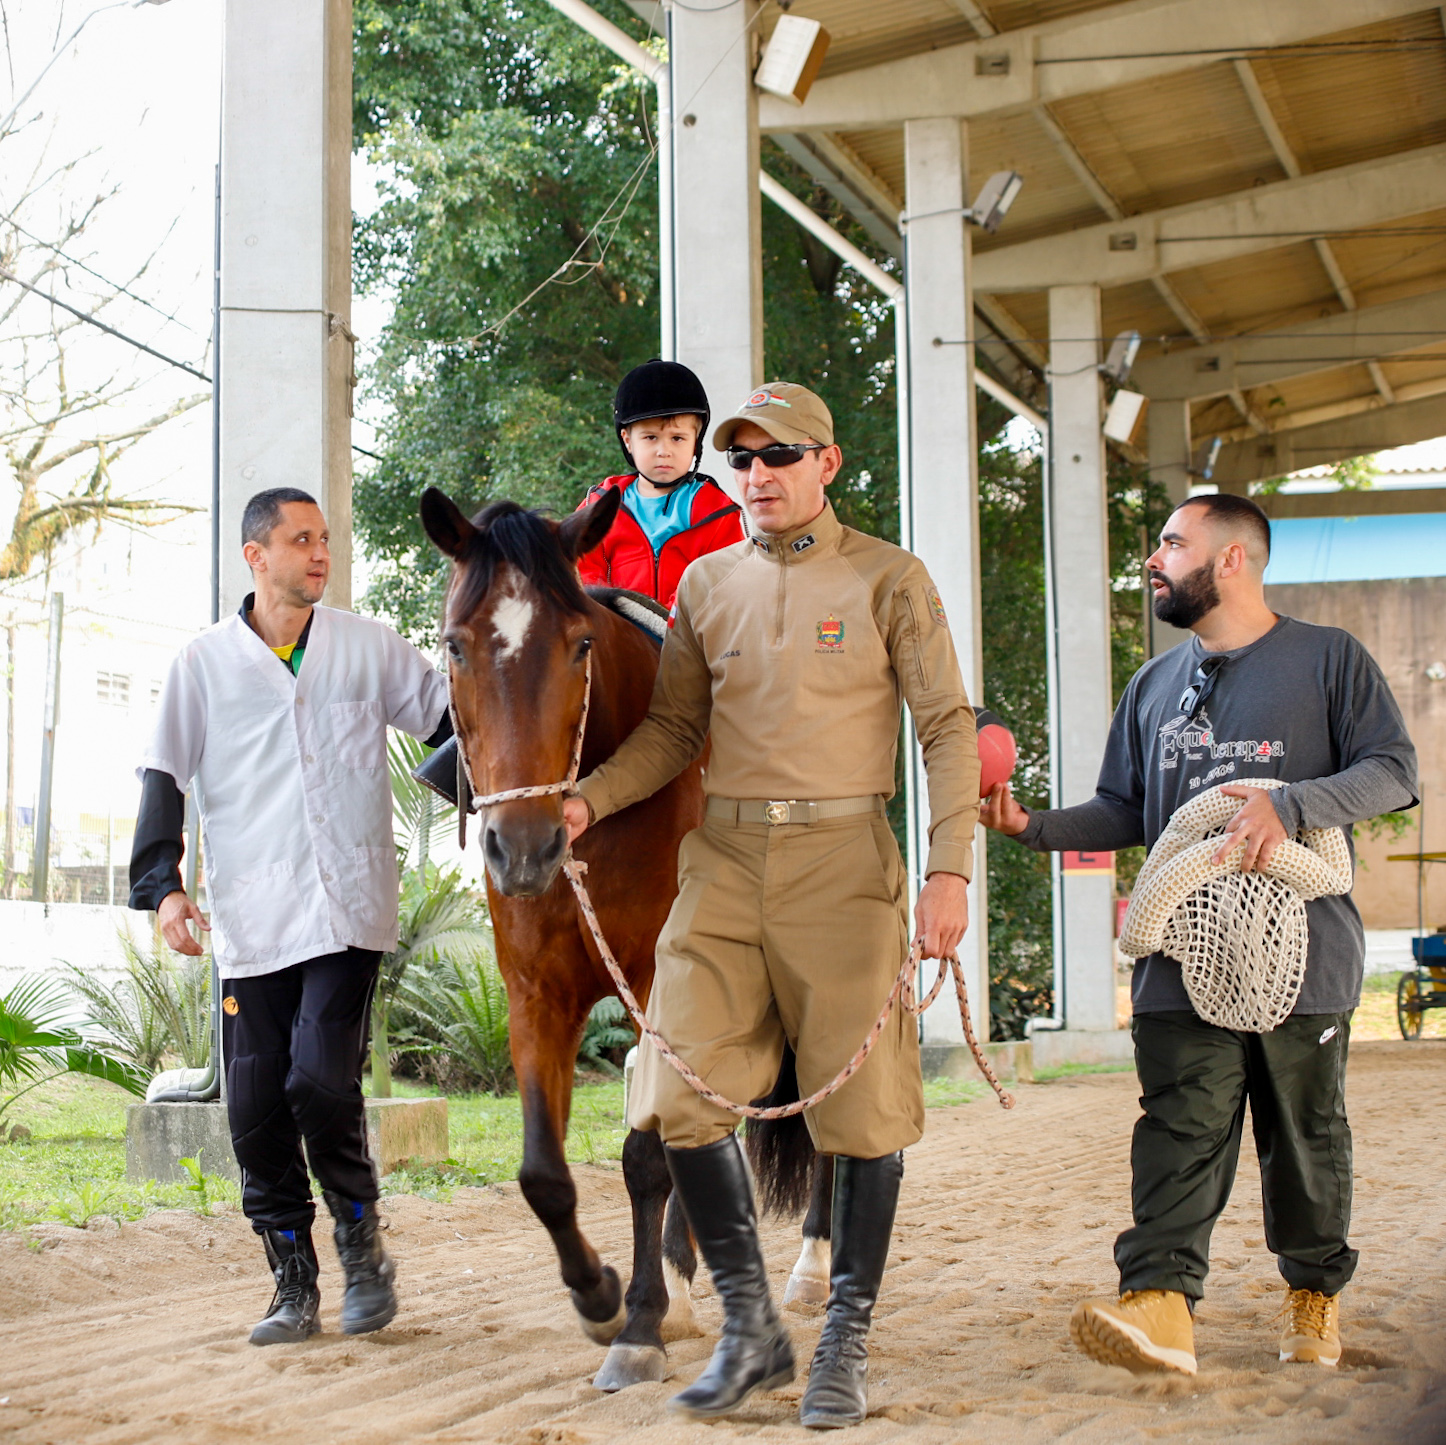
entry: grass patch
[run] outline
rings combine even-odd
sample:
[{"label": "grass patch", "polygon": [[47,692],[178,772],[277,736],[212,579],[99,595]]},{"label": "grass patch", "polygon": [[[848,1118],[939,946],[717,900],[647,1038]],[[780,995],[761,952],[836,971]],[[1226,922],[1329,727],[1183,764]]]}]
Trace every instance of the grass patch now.
[{"label": "grass patch", "polygon": [[1087,1075],[1120,1073],[1125,1072],[1133,1073],[1135,1069],[1133,1061],[1117,1061],[1102,1063],[1069,1063],[1035,1070],[1034,1079],[1035,1083],[1045,1083],[1060,1079]]},{"label": "grass patch", "polygon": [[923,1081],[925,1108],[947,1107],[971,1102],[990,1093],[990,1089],[986,1082],[953,1078],[937,1077]]}]

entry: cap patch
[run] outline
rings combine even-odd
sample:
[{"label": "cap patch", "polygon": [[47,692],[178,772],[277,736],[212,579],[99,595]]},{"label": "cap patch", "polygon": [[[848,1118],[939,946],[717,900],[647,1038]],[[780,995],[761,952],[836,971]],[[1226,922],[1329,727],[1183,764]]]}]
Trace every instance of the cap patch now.
[{"label": "cap patch", "polygon": [[776,394],[765,389],[761,389],[751,394],[745,403],[743,409],[757,408],[772,405],[792,409],[791,403]]},{"label": "cap patch", "polygon": [[816,626],[818,644],[816,652],[842,652],[845,634],[845,625],[843,621],[830,614],[826,620],[819,621]]},{"label": "cap patch", "polygon": [[931,613],[936,624],[948,628],[947,617],[937,588],[931,585],[927,591],[927,597]]}]

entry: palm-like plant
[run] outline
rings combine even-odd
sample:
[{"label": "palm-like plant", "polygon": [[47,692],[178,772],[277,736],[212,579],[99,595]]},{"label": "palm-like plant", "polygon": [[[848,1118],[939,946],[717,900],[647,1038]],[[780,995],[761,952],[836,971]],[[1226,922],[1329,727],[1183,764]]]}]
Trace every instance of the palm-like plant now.
[{"label": "palm-like plant", "polygon": [[489,1092],[502,1093],[509,1083],[511,1072],[506,989],[491,953],[490,941],[483,937],[481,948],[453,948],[404,980],[399,993],[426,1039],[409,1047],[418,1052],[442,1052]]},{"label": "palm-like plant", "polygon": [[[382,958],[373,1004],[372,1025],[372,1093],[377,1097],[391,1096],[391,1016],[399,995],[432,1025],[432,1009],[439,997],[424,984],[419,985],[420,994],[432,1002],[420,1007],[410,983],[423,975],[450,980],[474,979],[489,970],[496,975],[483,901],[464,881],[459,869],[426,864],[421,868],[408,869],[403,876],[399,910],[399,939],[397,948]],[[505,993],[502,997],[503,1047],[505,1053]],[[446,1039],[445,1028],[436,1024],[438,1041]]]},{"label": "palm-like plant", "polygon": [[117,935],[125,960],[126,975],[112,987],[73,965],[67,965],[70,985],[87,1004],[87,1022],[99,1029],[107,1045],[151,1074],[159,1070],[168,1056],[177,1055],[185,1068],[203,1069],[210,1059],[210,1023],[211,959],[174,954],[161,943],[147,950],[122,929]]},{"label": "palm-like plant", "polygon": [[62,1023],[73,1004],[61,985],[54,979],[32,976],[21,979],[6,995],[0,996],[0,1134],[4,1131],[7,1115],[16,1100],[41,1084],[70,1071],[113,1082],[133,1094],[144,1098],[148,1076],[129,1062],[112,1057],[86,1041],[77,1030]]}]

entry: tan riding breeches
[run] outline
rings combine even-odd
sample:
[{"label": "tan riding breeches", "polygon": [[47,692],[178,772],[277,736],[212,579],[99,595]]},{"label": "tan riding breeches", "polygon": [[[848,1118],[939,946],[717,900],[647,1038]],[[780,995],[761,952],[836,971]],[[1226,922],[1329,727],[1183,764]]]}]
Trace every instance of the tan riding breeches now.
[{"label": "tan riding breeches", "polygon": [[[887,821],[876,814],[799,825],[732,824],[710,819],[684,839],[680,853],[680,891],[657,944],[657,975],[647,1012],[660,1033],[711,1087],[735,1102],[750,1102],[771,1090],[786,1040],[795,1048],[802,1097],[825,1085],[847,1064],[869,1031],[892,987],[908,940],[905,870]],[[922,1137],[924,1114],[916,1020],[897,1005],[870,1057],[840,1090],[804,1115],[816,1146],[821,1152],[871,1158],[902,1149]],[[701,1099],[644,1039],[631,1095],[629,1124],[657,1130],[667,1145],[692,1148],[715,1142],[737,1128],[739,1118]]]}]

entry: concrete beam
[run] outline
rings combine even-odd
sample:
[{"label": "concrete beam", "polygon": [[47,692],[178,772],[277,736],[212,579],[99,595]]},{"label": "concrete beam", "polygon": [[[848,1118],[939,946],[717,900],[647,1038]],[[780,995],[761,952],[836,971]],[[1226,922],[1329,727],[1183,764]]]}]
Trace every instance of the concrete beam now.
[{"label": "concrete beam", "polygon": [[[966,337],[972,320],[970,273],[971,234],[962,214],[968,192],[968,153],[963,128],[953,120],[925,120],[905,126],[907,206],[922,217],[910,228],[906,253],[905,328],[907,386],[901,398],[902,452],[908,459],[901,485],[901,542],[921,557],[940,593],[971,700],[982,701],[982,645],[978,516],[977,434],[972,346],[934,346],[934,336]],[[970,927],[958,951],[977,1021],[987,1030],[988,971],[985,836],[982,829],[976,834],[976,864],[969,890]],[[929,812],[925,775],[917,741],[911,738],[908,757],[910,870],[915,887],[923,882]],[[959,1013],[941,997],[923,1018],[925,1042],[948,1043],[963,1040]]]},{"label": "concrete beam", "polygon": [[332,569],[325,602],[343,609],[351,604],[351,391],[354,363],[351,311],[351,0],[298,5],[292,0],[227,0],[224,19],[219,397],[220,465],[220,613],[227,616],[250,589],[250,575],[241,555],[240,520],[247,499],[260,490],[281,485],[298,486],[319,498],[330,525]]},{"label": "concrete beam", "polygon": [[[749,40],[758,0],[742,0],[742,4],[704,9],[678,7],[672,11],[670,61],[675,112],[674,149],[676,359],[699,373],[718,416],[733,410],[764,378],[760,238],[759,139]],[[706,448],[703,469],[722,480],[733,476],[722,457]]]},{"label": "concrete beam", "polygon": [[1332,516],[1399,515],[1446,512],[1446,487],[1431,488],[1399,488],[1287,494],[1261,495],[1254,498],[1272,519]]},{"label": "concrete beam", "polygon": [[[1394,388],[1394,401],[1388,402],[1377,394],[1352,397],[1287,413],[1277,421],[1269,434],[1282,435],[1291,431],[1387,408],[1391,406],[1438,396],[1446,392],[1446,377],[1439,376],[1412,383],[1404,383]],[[1244,428],[1235,428],[1228,430],[1217,430],[1212,434],[1220,436],[1223,442],[1233,442],[1246,439],[1250,433]]]},{"label": "concrete beam", "polygon": [[1444,289],[1385,304],[1298,324],[1281,333],[1262,333],[1138,360],[1131,374],[1130,385],[1156,402],[1167,400],[1202,400],[1337,367],[1359,363],[1430,345],[1446,332],[1446,293]]},{"label": "concrete beam", "polygon": [[816,82],[802,108],[768,96],[760,103],[760,123],[765,132],[806,129],[848,130],[896,126],[911,118],[972,117],[1051,102],[1214,64],[1232,49],[1248,51],[1303,42],[1338,31],[1420,11],[1420,0],[1273,0],[1266,6],[1255,0],[1136,0],[1126,3],[824,78]]},{"label": "concrete beam", "polygon": [[875,244],[897,259],[903,259],[903,243],[897,225],[898,207],[885,211],[877,203],[871,189],[862,185],[839,164],[839,158],[822,147],[813,135],[781,133],[773,137],[774,143],[841,205],[860,225]]},{"label": "concrete beam", "polygon": [[1446,435],[1446,395],[1438,395],[1388,406],[1379,405],[1355,415],[1229,443],[1222,447],[1212,478],[1223,490],[1242,490],[1251,483],[1283,475],[1308,467],[1322,465]]},{"label": "concrete beam", "polygon": [[[1056,631],[1051,682],[1052,747],[1056,750],[1057,806],[1072,806],[1093,797],[1112,713],[1108,526],[1103,435],[1103,386],[1096,368],[1102,356],[1099,287],[1069,286],[1049,290],[1050,378],[1049,512],[1051,572],[1047,605]],[[1065,1015],[1069,1029],[1105,1030],[1114,1028],[1113,874],[1064,872],[1060,880],[1062,960],[1056,959],[1056,980],[1063,978]]]},{"label": "concrete beam", "polygon": [[975,260],[977,289],[993,293],[1041,290],[1055,284],[1098,284],[1112,287],[1150,280],[1157,275],[1220,262],[1296,243],[1313,235],[1368,227],[1438,208],[1446,191],[1446,144],[1257,187],[1205,202],[1188,204],[1044,237],[984,252]]}]

